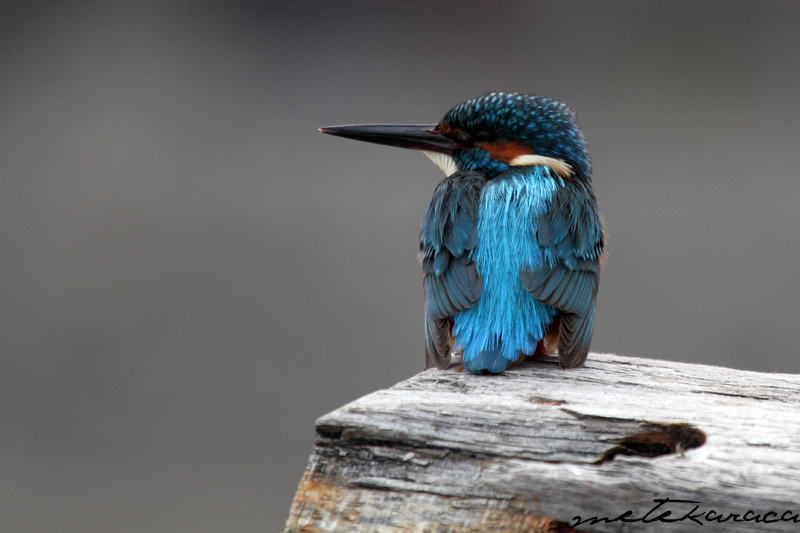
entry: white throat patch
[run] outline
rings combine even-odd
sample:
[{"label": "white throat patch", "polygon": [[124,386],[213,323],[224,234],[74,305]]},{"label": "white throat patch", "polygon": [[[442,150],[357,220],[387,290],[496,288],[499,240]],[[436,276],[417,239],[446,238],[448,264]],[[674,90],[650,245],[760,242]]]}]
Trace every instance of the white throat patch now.
[{"label": "white throat patch", "polygon": [[423,153],[437,165],[448,177],[458,171],[458,169],[454,160],[451,156],[442,153],[423,150]]}]

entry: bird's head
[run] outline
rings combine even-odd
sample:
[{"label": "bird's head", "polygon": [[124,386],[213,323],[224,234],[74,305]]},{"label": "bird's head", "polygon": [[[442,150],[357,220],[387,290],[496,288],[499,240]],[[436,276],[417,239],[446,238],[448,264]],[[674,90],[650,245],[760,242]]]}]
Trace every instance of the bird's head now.
[{"label": "bird's head", "polygon": [[322,128],[321,132],[364,141],[422,150],[448,175],[458,170],[472,170],[481,172],[491,178],[514,167],[545,165],[563,177],[589,181],[591,177],[591,166],[584,137],[577,125],[574,112],[565,104],[545,97],[515,93],[490,93],[467,101],[452,108],[437,125],[365,125]]}]

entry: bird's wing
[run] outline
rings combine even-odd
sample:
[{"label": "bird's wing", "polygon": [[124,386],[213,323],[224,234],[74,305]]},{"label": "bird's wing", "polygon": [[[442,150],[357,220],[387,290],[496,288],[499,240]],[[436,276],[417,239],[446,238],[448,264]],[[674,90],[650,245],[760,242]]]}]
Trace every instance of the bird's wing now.
[{"label": "bird's wing", "polygon": [[535,270],[524,268],[521,274],[522,284],[533,296],[548,305],[561,311],[558,351],[561,367],[574,368],[583,366],[588,353],[593,330],[594,310],[600,270],[600,261],[604,247],[604,235],[601,219],[593,193],[585,183],[576,179],[564,180],[564,186],[559,188],[548,210],[537,218],[537,240],[550,259],[543,267]]},{"label": "bird's wing", "polygon": [[447,368],[450,362],[450,329],[452,316],[474,305],[482,291],[482,281],[470,253],[477,243],[478,208],[481,190],[486,181],[485,175],[474,172],[456,172],[441,182],[435,191],[424,217],[420,243],[420,257],[424,273],[426,356],[426,367]]}]

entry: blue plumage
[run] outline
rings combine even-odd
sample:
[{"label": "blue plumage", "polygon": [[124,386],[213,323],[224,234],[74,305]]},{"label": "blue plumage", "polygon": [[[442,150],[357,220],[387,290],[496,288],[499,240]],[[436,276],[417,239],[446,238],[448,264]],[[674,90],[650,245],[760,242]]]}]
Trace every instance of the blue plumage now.
[{"label": "blue plumage", "polygon": [[603,228],[591,184],[591,166],[585,140],[569,107],[550,98],[513,93],[491,93],[453,107],[438,124],[429,126],[345,126],[322,129],[328,133],[361,140],[434,152],[453,158],[450,164],[441,165],[449,175],[436,189],[423,218],[419,252],[424,274],[425,308],[426,367],[448,368],[452,350],[461,350],[465,369],[472,372],[500,372],[527,356],[558,352],[561,367],[574,368],[584,365],[593,331],[595,301],[604,246]]},{"label": "blue plumage", "polygon": [[523,268],[537,270],[553,260],[538,243],[536,236],[536,222],[554,196],[557,185],[546,166],[536,166],[507,171],[495,178],[483,188],[480,201],[478,229],[478,242],[472,256],[483,280],[483,294],[475,305],[454,317],[453,334],[456,340],[454,348],[462,351],[465,369],[476,372],[500,368],[505,369],[518,359],[521,353],[533,354],[557,311],[534,297],[521,285],[520,276]]}]

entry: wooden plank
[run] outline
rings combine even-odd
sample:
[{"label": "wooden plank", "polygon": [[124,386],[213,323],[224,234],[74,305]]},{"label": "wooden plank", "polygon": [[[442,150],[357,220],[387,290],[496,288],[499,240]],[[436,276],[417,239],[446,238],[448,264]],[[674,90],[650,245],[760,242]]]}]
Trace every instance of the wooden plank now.
[{"label": "wooden plank", "polygon": [[[500,375],[475,375],[449,370],[428,370],[389,389],[370,394],[318,419],[316,445],[293,504],[285,531],[568,531],[568,526],[593,517],[613,519],[629,511],[626,520],[653,519],[669,510],[666,520],[692,515],[678,522],[584,522],[576,529],[590,531],[800,531],[800,376],[740,371],[724,368],[592,353],[584,369],[562,371],[554,358],[528,362]],[[646,515],[663,498],[673,499]]]}]

